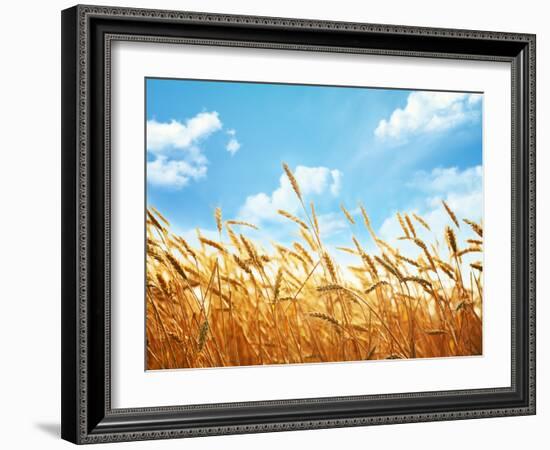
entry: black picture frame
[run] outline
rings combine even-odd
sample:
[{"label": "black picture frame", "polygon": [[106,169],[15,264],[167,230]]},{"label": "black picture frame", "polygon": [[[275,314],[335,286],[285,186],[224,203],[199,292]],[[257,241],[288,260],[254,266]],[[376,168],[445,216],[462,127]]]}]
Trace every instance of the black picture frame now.
[{"label": "black picture frame", "polygon": [[[242,16],[79,5],[62,11],[62,437],[77,444],[353,426],[535,414],[535,35],[524,34],[263,17]],[[117,39],[162,42],[191,42],[203,45],[217,45],[322,51],[510,62],[512,69],[512,173],[512,237],[512,370],[510,387],[407,394],[373,395],[206,405],[117,409],[111,408],[110,391],[110,183],[109,109],[110,43]]]}]

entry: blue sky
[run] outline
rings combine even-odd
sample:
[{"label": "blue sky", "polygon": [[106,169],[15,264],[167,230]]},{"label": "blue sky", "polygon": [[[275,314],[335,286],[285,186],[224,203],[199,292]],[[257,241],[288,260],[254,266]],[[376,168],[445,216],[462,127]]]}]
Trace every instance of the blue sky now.
[{"label": "blue sky", "polygon": [[[289,186],[282,174],[281,163],[286,162],[295,173],[306,194],[307,201],[314,201],[322,222],[326,241],[335,245],[349,245],[349,229],[339,208],[342,203],[355,215],[359,201],[364,204],[376,229],[387,239],[397,232],[394,217],[396,211],[414,211],[424,215],[438,226],[444,220],[437,202],[444,198],[462,216],[477,220],[482,219],[482,94],[475,94],[360,88],[160,79],[146,79],[147,158],[147,202],[161,211],[170,221],[177,232],[187,236],[197,227],[207,233],[215,229],[213,210],[220,206],[225,219],[241,219],[256,223],[261,229],[257,237],[266,244],[270,239],[290,243],[296,235],[295,229],[275,214],[277,207],[302,215],[299,205],[289,191]],[[360,237],[365,232],[358,228],[354,233]]]}]

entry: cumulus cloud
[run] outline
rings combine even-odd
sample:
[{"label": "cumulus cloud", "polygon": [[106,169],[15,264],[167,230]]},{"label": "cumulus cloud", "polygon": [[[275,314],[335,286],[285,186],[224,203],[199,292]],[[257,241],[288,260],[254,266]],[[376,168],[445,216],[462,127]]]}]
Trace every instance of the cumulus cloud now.
[{"label": "cumulus cloud", "polygon": [[[202,112],[184,121],[171,120],[167,122],[159,122],[155,119],[147,121],[147,151],[155,159],[147,163],[147,178],[149,183],[153,185],[178,189],[188,185],[191,180],[195,181],[206,177],[208,161],[201,147],[201,142],[214,133],[222,129],[223,125],[217,112]],[[236,137],[236,132],[233,128],[226,132],[231,137],[225,148],[232,156],[242,147]]]},{"label": "cumulus cloud", "polygon": [[[286,175],[282,174],[279,181],[279,186],[270,195],[262,192],[247,197],[244,204],[241,208],[239,214],[240,218],[256,223],[268,220],[279,220],[280,216],[276,213],[278,209],[283,209],[295,214],[301,207],[299,202]],[[294,175],[304,196],[315,195],[321,195],[329,193],[333,196],[337,196],[340,192],[342,175],[339,170],[322,167],[317,167],[297,166],[294,172]]]},{"label": "cumulus cloud", "polygon": [[393,111],[389,118],[380,120],[374,132],[376,137],[383,140],[405,141],[409,136],[452,129],[462,124],[473,121],[480,117],[480,109],[479,104],[482,98],[482,94],[472,94],[441,92],[428,92],[416,91],[409,94],[406,106],[402,108],[398,108]]},{"label": "cumulus cloud", "polygon": [[149,152],[158,153],[170,149],[183,150],[191,147],[201,140],[222,128],[222,123],[219,118],[219,113],[215,112],[202,112],[187,120],[183,123],[176,120],[172,120],[168,122],[159,122],[154,119],[147,121],[147,148]]},{"label": "cumulus cloud", "polygon": [[147,180],[153,185],[176,188],[180,188],[186,186],[190,180],[198,180],[205,177],[207,172],[207,168],[206,164],[195,163],[182,160],[168,160],[165,156],[160,155],[153,161],[147,162]]},{"label": "cumulus cloud", "polygon": [[448,192],[454,192],[475,191],[481,189],[482,171],[482,166],[474,166],[461,171],[457,167],[441,168],[436,168],[429,172],[422,171],[417,173],[409,186],[429,192],[443,193]]}]

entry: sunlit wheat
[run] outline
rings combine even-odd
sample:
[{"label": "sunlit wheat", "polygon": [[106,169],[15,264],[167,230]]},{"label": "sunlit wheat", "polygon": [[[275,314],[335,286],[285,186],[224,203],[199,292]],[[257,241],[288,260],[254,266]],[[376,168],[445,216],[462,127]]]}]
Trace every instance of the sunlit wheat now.
[{"label": "sunlit wheat", "polygon": [[[482,250],[483,226],[466,218],[459,218],[470,227],[460,227],[456,213],[444,201],[442,206],[451,220],[441,236],[447,247],[440,249],[435,236],[433,245],[421,237],[411,218],[431,233],[430,223],[415,213],[397,215],[403,234],[401,242],[417,249],[416,257],[377,237],[364,205],[358,205],[364,223],[360,224],[342,204],[342,214],[349,224],[348,236],[335,251],[346,253],[357,261],[348,267],[341,265],[324,241],[313,202],[306,207],[306,199],[291,169],[285,163],[282,168],[303,209],[299,215],[279,209],[279,214],[295,228],[296,241],[289,244],[275,243],[270,252],[244,232],[258,229],[257,224],[236,220],[223,220],[220,207],[213,210],[213,224],[220,238],[208,239],[200,230],[196,246],[173,232],[167,219],[151,205],[147,212],[146,344],[148,369],[219,367],[228,366],[478,355],[482,353],[482,314],[483,268],[481,260],[464,265],[461,258],[466,254],[479,255]],[[362,228],[371,241],[362,242],[353,233]],[[469,245],[460,249],[459,242],[465,242]]]}]

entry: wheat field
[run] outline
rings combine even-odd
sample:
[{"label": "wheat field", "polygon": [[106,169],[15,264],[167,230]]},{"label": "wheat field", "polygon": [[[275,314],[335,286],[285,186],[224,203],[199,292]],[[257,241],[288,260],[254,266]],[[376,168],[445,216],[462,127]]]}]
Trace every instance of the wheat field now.
[{"label": "wheat field", "polygon": [[[416,250],[416,257],[405,256],[397,245],[392,245],[378,237],[372,227],[365,207],[359,204],[361,223],[342,205],[341,212],[350,225],[350,231],[363,226],[372,242],[362,242],[350,232],[348,246],[329,250],[324,242],[313,203],[307,203],[289,166],[282,166],[303,209],[299,217],[281,209],[277,212],[296,227],[297,240],[288,246],[273,243],[270,252],[246,235],[258,228],[255,224],[234,220],[225,220],[221,208],[214,209],[212,219],[219,235],[216,240],[206,238],[197,230],[199,244],[193,247],[183,238],[170,231],[170,224],[156,208],[150,206],[147,211],[146,314],[146,366],[148,370],[168,369],[418,358],[482,355],[482,302],[483,290],[482,261],[483,233],[482,224],[457,216],[447,203],[441,202],[449,221],[442,236],[435,236],[425,219],[414,213],[397,213],[402,233],[397,242],[410,242]],[[334,252],[344,252],[357,262],[345,267],[337,262]],[[432,243],[420,238],[420,229],[433,235]],[[367,252],[368,245],[377,251]]]}]

